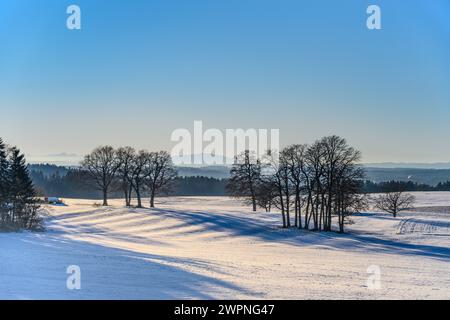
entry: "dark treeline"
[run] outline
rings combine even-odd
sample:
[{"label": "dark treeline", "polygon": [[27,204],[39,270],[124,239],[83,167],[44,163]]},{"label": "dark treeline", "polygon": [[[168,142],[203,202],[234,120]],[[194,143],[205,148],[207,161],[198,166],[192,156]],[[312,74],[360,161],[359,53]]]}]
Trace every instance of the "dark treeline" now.
[{"label": "dark treeline", "polygon": [[450,191],[450,181],[445,182],[441,182],[434,186],[426,184],[420,184],[415,182],[409,181],[390,181],[377,183],[370,181],[364,181],[363,192],[368,193],[373,193],[394,192],[400,190],[404,192],[432,191]]},{"label": "dark treeline", "polygon": [[37,169],[30,170],[31,177],[36,190],[39,196],[48,197],[82,198],[91,199],[97,199],[101,197],[101,192],[89,185],[87,187],[86,182],[89,178],[87,172],[79,169],[69,169],[63,174],[56,172],[48,175]]},{"label": "dark treeline", "polygon": [[[33,183],[39,195],[44,196],[51,196],[67,198],[75,198],[98,199],[102,197],[101,192],[92,187],[86,185],[87,174],[80,169],[43,165],[38,166],[32,165],[30,172]],[[223,179],[201,176],[191,176],[187,177],[175,177],[172,195],[177,196],[226,196],[226,187],[228,179]],[[407,192],[432,191],[450,191],[450,181],[440,183],[434,186],[412,182],[398,181],[390,181],[377,183],[367,180],[363,184],[362,193],[380,193],[401,190]],[[121,192],[113,191],[110,197],[117,198],[123,197]]]},{"label": "dark treeline", "polygon": [[38,213],[39,206],[37,202],[35,190],[27,168],[25,157],[17,147],[7,148],[0,137],[0,230],[37,229],[41,226],[41,220]]},{"label": "dark treeline", "polygon": [[209,177],[198,176],[194,177],[179,177],[175,179],[175,185],[173,193],[174,195],[183,196],[222,196],[226,194],[225,190],[228,180],[226,179],[220,179]]},{"label": "dark treeline", "polygon": [[[31,172],[32,179],[37,191],[40,196],[51,196],[65,198],[101,199],[102,195],[100,191],[90,185],[86,185],[86,182],[89,178],[88,173],[80,169],[68,169],[47,174],[41,171],[39,167],[35,167]],[[227,179],[219,179],[208,177],[196,176],[194,177],[176,177],[174,180],[173,189],[170,195],[179,196],[222,196],[226,194],[225,187],[227,183]],[[122,192],[117,190],[110,193],[110,198],[119,198],[123,197]],[[136,195],[133,192],[133,197]]]}]

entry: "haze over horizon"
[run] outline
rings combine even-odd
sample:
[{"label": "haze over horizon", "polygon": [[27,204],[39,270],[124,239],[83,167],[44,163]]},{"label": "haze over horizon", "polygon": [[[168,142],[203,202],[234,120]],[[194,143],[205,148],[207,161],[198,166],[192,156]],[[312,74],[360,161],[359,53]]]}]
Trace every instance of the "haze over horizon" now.
[{"label": "haze over horizon", "polygon": [[[61,166],[71,167],[79,165],[83,155],[69,154],[62,153],[58,155],[37,155],[26,154],[27,159],[29,164],[45,164]],[[399,168],[408,169],[406,168],[415,169],[450,169],[450,162],[434,162],[426,163],[404,162],[382,162],[374,163],[362,162],[361,164],[367,167],[376,168],[394,169]],[[227,166],[226,164],[220,165],[206,165],[208,164],[196,165],[192,164],[192,165],[186,164],[188,165],[180,165],[183,167],[218,167]]]},{"label": "haze over horizon", "polygon": [[194,120],[202,120],[206,128],[280,129],[281,144],[309,143],[325,135],[336,134],[346,138],[349,144],[362,151],[364,163],[448,163],[450,159],[450,41],[450,3],[445,0],[416,0],[408,2],[376,0],[382,11],[382,30],[372,32],[366,28],[368,2],[359,0],[341,2],[326,0],[303,2],[288,0],[281,2],[272,0],[222,1],[202,0],[188,3],[180,0],[157,2],[138,0],[132,2],[75,0],[82,10],[82,30],[66,29],[66,7],[73,2],[53,0],[33,1],[3,0],[0,5],[0,113],[3,121],[0,136],[26,153],[30,162],[72,162],[99,145],[129,145],[138,148],[171,150],[175,143],[170,141],[171,132],[179,127],[192,130]]}]

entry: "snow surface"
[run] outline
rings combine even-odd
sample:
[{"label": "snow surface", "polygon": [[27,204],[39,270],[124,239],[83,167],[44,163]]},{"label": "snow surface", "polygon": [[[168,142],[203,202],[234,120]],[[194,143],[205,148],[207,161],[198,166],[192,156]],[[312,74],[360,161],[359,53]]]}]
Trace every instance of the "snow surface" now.
[{"label": "snow surface", "polygon": [[[0,233],[0,299],[450,299],[450,193],[435,193],[416,193],[418,208],[395,219],[383,213],[367,213],[352,217],[353,223],[347,227],[348,234],[318,233],[280,228],[280,215],[276,213],[252,212],[237,201],[224,197],[178,197],[160,199],[157,209],[126,209],[121,200],[111,200],[111,207],[106,208],[95,206],[92,200],[66,200],[67,206],[47,206],[46,233]],[[81,290],[69,290],[66,286],[67,275],[66,270],[69,265],[78,265],[81,269]],[[381,271],[380,290],[371,290],[367,284],[367,268],[372,265],[378,265]]]}]

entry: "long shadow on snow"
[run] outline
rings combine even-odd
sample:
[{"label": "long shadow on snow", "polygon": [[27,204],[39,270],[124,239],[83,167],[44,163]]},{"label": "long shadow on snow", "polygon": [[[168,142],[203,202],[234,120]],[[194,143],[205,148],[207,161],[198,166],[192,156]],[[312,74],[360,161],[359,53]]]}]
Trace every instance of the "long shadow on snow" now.
[{"label": "long shadow on snow", "polygon": [[170,246],[170,244],[152,239],[142,236],[136,236],[129,233],[123,233],[102,228],[96,227],[92,224],[80,224],[76,225],[51,226],[47,228],[47,233],[52,234],[71,234],[80,235],[85,234],[90,235],[93,237],[101,237],[113,239],[132,243],[136,243],[152,245],[166,246]]},{"label": "long shadow on snow", "polygon": [[[189,234],[213,231],[227,233],[222,236],[251,236],[260,238],[264,240],[275,241],[280,239],[280,234],[275,232],[266,225],[261,222],[256,222],[251,219],[240,218],[235,215],[231,215],[224,213],[217,214],[209,212],[199,211],[185,211],[169,209],[164,209],[153,208],[151,213],[184,221],[177,225],[169,227],[172,229],[179,229],[191,226],[197,226],[201,228],[195,230],[187,231],[183,231],[183,234]],[[167,229],[167,227],[154,228],[153,231],[157,231]]]},{"label": "long shadow on snow", "polygon": [[152,214],[164,215],[183,220],[183,222],[176,226],[170,228],[180,228],[192,225],[196,225],[202,228],[182,233],[196,233],[208,231],[224,232],[224,237],[229,236],[249,236],[258,238],[267,241],[281,242],[293,245],[302,246],[319,245],[323,248],[333,249],[365,251],[404,255],[422,256],[444,260],[450,260],[450,248],[430,245],[425,245],[401,242],[401,240],[390,239],[386,239],[369,234],[360,234],[316,233],[311,231],[297,230],[292,229],[281,232],[280,228],[276,229],[266,225],[261,221],[256,222],[251,219],[247,219],[223,213],[219,214],[200,211],[186,211],[162,209],[152,209]]},{"label": "long shadow on snow", "polygon": [[[247,290],[228,282],[194,272],[186,270],[180,266],[190,266],[214,271],[214,267],[201,261],[191,259],[140,253],[101,245],[61,238],[50,234],[31,234],[22,234],[14,241],[8,241],[4,246],[14,242],[14,246],[4,248],[11,254],[20,256],[19,262],[8,271],[12,279],[30,279],[19,284],[6,282],[2,283],[3,293],[9,292],[8,298],[43,299],[196,299],[212,299],[221,294],[226,290],[232,294],[236,293],[253,294]],[[82,290],[67,290],[66,285],[67,276],[66,268],[71,265],[78,265],[81,269]],[[32,288],[42,288],[37,291]]]},{"label": "long shadow on snow", "polygon": [[318,233],[310,231],[302,231],[305,236],[297,239],[297,245],[316,246],[327,249],[336,249],[346,251],[352,250],[360,252],[371,252],[409,256],[421,256],[446,261],[450,261],[450,248],[442,246],[427,245],[404,242],[400,239],[391,239],[371,234],[354,233],[340,234],[332,232],[328,233]]}]

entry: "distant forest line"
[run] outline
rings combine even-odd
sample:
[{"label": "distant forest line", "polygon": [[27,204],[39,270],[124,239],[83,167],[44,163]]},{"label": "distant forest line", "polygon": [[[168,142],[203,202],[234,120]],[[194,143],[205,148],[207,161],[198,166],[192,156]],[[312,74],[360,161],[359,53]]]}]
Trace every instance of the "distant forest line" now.
[{"label": "distant forest line", "polygon": [[[39,194],[43,196],[52,196],[64,198],[79,198],[96,199],[101,198],[101,193],[92,186],[86,185],[87,177],[85,172],[75,168],[70,168],[53,165],[30,165],[29,167],[32,180]],[[226,195],[226,187],[228,179],[224,177],[225,173],[221,167],[207,168],[209,169],[183,168],[179,170],[180,176],[175,179],[175,185],[172,195],[179,196],[221,196]],[[386,181],[366,180],[364,184],[363,191],[367,193],[375,193],[386,192],[391,190],[418,191],[450,191],[450,180],[434,184],[420,183],[412,181],[402,181],[395,179],[400,174],[387,176],[386,171],[395,170],[402,173],[401,169],[375,169],[386,176]],[[116,191],[112,191],[110,197],[115,198],[119,198],[123,195],[119,189]],[[214,175],[212,176],[201,176],[202,173]],[[371,176],[369,169],[368,177],[370,180]],[[424,169],[418,169],[417,173]]]},{"label": "distant forest line", "polygon": [[[432,186],[435,186],[439,183],[450,181],[450,169],[409,168],[385,168],[364,166],[366,175],[366,179],[374,182],[397,181],[410,181],[419,184],[424,184]],[[200,176],[211,177],[220,179],[229,178],[230,167],[222,166],[195,167],[177,167],[179,177],[180,176]],[[51,175],[57,172],[61,175],[63,175],[71,168],[76,168],[45,164],[30,164],[30,170],[41,171],[46,175]]]}]

